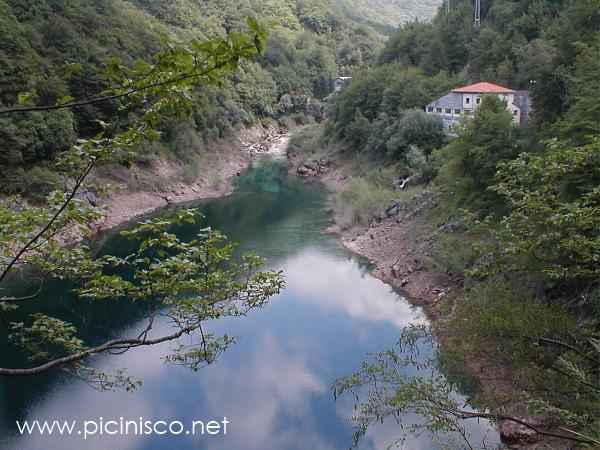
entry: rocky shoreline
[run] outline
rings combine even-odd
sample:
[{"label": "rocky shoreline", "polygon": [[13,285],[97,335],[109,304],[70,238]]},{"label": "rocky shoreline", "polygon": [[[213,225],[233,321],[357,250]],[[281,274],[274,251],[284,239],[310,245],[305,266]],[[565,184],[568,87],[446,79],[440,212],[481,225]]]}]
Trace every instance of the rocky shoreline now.
[{"label": "rocky shoreline", "polygon": [[[278,154],[284,152],[288,138],[288,134],[272,128],[255,127],[241,133],[235,141],[221,144],[219,150],[210,154],[206,161],[205,176],[199,177],[194,181],[187,183],[181,180],[174,165],[161,161],[146,170],[157,176],[171,178],[177,180],[160,189],[134,191],[124,188],[99,201],[99,205],[105,212],[103,219],[94,225],[94,232],[99,233],[112,229],[164,207],[199,200],[225,197],[232,193],[235,178],[248,168],[254,158],[260,154]],[[211,182],[209,174],[219,174],[218,182]]]},{"label": "rocky shoreline", "polygon": [[[349,250],[368,259],[374,267],[372,275],[403,293],[411,304],[422,307],[425,313],[432,322],[441,345],[449,345],[443,322],[446,318],[441,305],[450,306],[462,296],[463,280],[443,272],[432,271],[425,266],[425,260],[429,255],[433,238],[417,241],[413,235],[419,219],[428,210],[436,206],[437,198],[431,193],[425,192],[418,195],[406,204],[394,204],[366,228],[354,229],[343,229],[335,222],[326,231],[338,236],[342,245]],[[479,380],[484,398],[502,399],[517,418],[543,430],[543,422],[540,418],[528,416],[519,404],[508,400],[513,389],[510,368],[497,366],[486,359],[485,350],[482,354],[466,355],[465,360],[467,370]],[[304,161],[301,156],[289,153],[289,172],[310,181],[315,180],[321,182],[333,193],[339,193],[351,179],[344,168],[328,160]],[[534,450],[564,448],[561,442],[545,439],[530,428],[510,420],[499,421],[497,428],[502,440],[509,448]]]},{"label": "rocky shoreline", "polygon": [[[430,196],[424,195],[414,201],[409,205],[394,204],[377,220],[372,222],[368,228],[342,230],[335,222],[327,231],[338,236],[343,246],[353,252],[366,258],[374,265],[373,276],[402,291],[413,304],[424,307],[428,315],[435,315],[435,305],[452,289],[460,286],[460,282],[445,273],[428,271],[424,266],[423,257],[426,250],[423,245],[414,245],[409,235],[412,231],[414,220],[435,200]],[[338,167],[327,159],[305,161],[296,154],[289,154],[289,172],[309,180],[319,180],[334,194],[343,190],[347,182],[351,179],[345,172],[343,167]]]}]

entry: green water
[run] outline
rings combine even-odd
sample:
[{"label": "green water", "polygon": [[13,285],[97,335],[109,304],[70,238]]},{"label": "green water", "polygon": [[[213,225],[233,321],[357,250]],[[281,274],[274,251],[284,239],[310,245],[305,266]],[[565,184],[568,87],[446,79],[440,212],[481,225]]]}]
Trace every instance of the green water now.
[{"label": "green water", "polygon": [[[341,450],[350,447],[352,430],[350,420],[353,410],[351,399],[334,402],[330,388],[334,380],[355,370],[366,355],[392,346],[405,325],[425,322],[424,315],[388,286],[370,276],[365,262],[342,249],[334,237],[321,233],[330,221],[326,194],[319,184],[307,185],[296,179],[287,177],[285,163],[268,161],[258,164],[240,179],[235,193],[228,198],[182,206],[199,208],[204,218],[203,223],[178,227],[175,231],[183,238],[191,238],[202,227],[208,225],[220,229],[240,245],[240,251],[254,251],[267,259],[269,267],[284,270],[288,287],[265,308],[246,317],[213,322],[210,327],[213,331],[238,336],[238,343],[220,357],[217,363],[196,373],[161,362],[169,346],[156,347],[132,352],[120,357],[103,356],[93,360],[96,366],[105,370],[124,368],[144,381],[143,387],[132,393],[100,393],[81,382],[57,373],[35,378],[0,381],[0,448],[8,450],[168,450],[208,449],[215,450]],[[225,416],[231,421],[227,436],[105,436],[82,440],[81,436],[19,436],[16,432],[15,420],[92,420],[101,416],[106,420],[121,417],[178,420],[184,422]],[[138,305],[106,303],[92,305],[74,300],[66,283],[51,283],[46,288],[43,301],[50,305],[49,312],[77,323],[87,339],[99,342],[108,337],[138,334],[141,325]],[[370,430],[361,446],[365,449],[380,449],[399,435],[397,425],[390,422]],[[127,254],[132,244],[114,232],[100,238],[95,244],[98,253]],[[427,436],[410,436],[405,449],[435,449],[440,447]],[[476,440],[487,434],[491,443],[497,438],[488,425],[474,423],[470,430]],[[8,346],[1,347],[4,365],[17,365],[23,362]],[[423,356],[430,354],[431,349],[423,349]],[[19,281],[20,289],[28,289]]]}]

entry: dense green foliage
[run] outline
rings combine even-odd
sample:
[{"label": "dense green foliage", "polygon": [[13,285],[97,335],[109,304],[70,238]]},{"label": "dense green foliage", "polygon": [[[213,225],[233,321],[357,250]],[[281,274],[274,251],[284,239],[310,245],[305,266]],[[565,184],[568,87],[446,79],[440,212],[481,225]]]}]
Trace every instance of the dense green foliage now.
[{"label": "dense green foliage", "polygon": [[[485,390],[483,408],[493,406],[499,418],[512,414],[505,397],[545,419],[547,426],[588,446],[598,445],[600,346],[600,273],[600,182],[598,157],[600,132],[600,2],[596,0],[492,0],[483,2],[481,29],[473,26],[473,1],[454,0],[450,9],[441,8],[432,23],[410,23],[400,28],[387,43],[375,68],[362,74],[336,99],[326,137],[373,160],[407,163],[407,147],[430,153],[430,170],[437,173],[433,186],[440,195],[441,206],[433,210],[424,233],[435,236],[434,258],[438,270],[450,272],[464,280],[465,298],[456,299],[445,327],[449,343],[468,366],[480,367],[482,362],[511,369],[512,392],[503,392],[499,400]],[[456,420],[467,417],[451,402],[445,403],[451,390],[444,380],[427,382],[411,377],[403,379],[394,373],[393,365],[403,361],[395,350],[364,366],[364,370],[341,382],[342,392],[368,384],[372,391],[357,413],[359,433],[375,420],[397,415],[397,411],[416,411],[432,421],[428,431],[456,429]],[[433,127],[418,126],[422,133],[405,132],[410,108],[422,109],[427,103],[461,83],[488,81],[530,91],[533,102],[533,118],[527,126],[516,127],[505,105],[495,97],[486,97],[475,113],[454,130],[449,142],[436,141]]]},{"label": "dense green foliage", "polygon": [[397,27],[398,24],[415,20],[423,20],[433,16],[439,6],[443,0],[336,0],[339,6],[353,19],[367,23],[385,31],[392,30]]},{"label": "dense green foliage", "polygon": [[[97,259],[87,245],[65,246],[67,240],[84,238],[94,232],[94,224],[101,216],[101,210],[78,196],[95,187],[89,176],[94,168],[119,161],[133,161],[140,149],[160,138],[160,130],[167,120],[184,119],[194,111],[194,92],[203,87],[215,86],[242,66],[244,61],[251,61],[265,50],[268,32],[253,19],[247,18],[248,33],[231,32],[222,38],[192,41],[185,45],[171,45],[164,51],[157,53],[153,64],[139,63],[131,67],[113,62],[105,74],[115,87],[104,92],[132,116],[126,123],[118,124],[119,116],[110,123],[99,121],[102,131],[88,139],[81,139],[56,157],[56,167],[65,183],[45,199],[43,206],[33,206],[17,196],[1,200],[0,205],[0,309],[6,339],[21,351],[23,367],[0,367],[0,376],[29,376],[60,369],[103,389],[123,388],[132,389],[139,384],[121,371],[109,374],[95,369],[87,360],[98,354],[123,353],[129,350],[177,340],[184,335],[198,335],[198,344],[177,348],[166,360],[196,369],[210,362],[233,341],[230,337],[203,333],[203,322],[221,317],[242,315],[261,306],[284,286],[280,272],[260,272],[261,259],[251,255],[234,258],[233,245],[215,230],[203,229],[191,242],[183,242],[170,231],[170,225],[195,222],[198,218],[194,210],[185,210],[169,221],[161,218],[144,222],[124,234],[136,242],[135,251],[122,257],[110,256]],[[54,308],[40,300],[47,280],[71,280],[78,298],[90,301],[136,301],[147,324],[144,330],[124,339],[113,339],[103,335],[104,343],[85,342],[74,325],[49,313]],[[50,114],[54,111],[70,110],[82,104],[64,100],[57,105],[22,107],[8,114]],[[9,282],[18,272],[37,286],[36,292],[20,295],[8,289]],[[152,328],[160,309],[160,316],[171,322],[165,334]]]},{"label": "dense green foliage", "polygon": [[[600,25],[600,4],[598,0],[530,1],[497,0],[484,3],[483,22],[481,29],[474,27],[472,1],[456,0],[451,3],[450,14],[444,6],[431,23],[412,22],[403,26],[390,38],[380,56],[378,66],[360,75],[336,101],[329,134],[347,141],[357,149],[381,152],[393,132],[390,123],[395,122],[405,109],[422,108],[431,101],[461,84],[485,80],[507,85],[514,89],[530,89],[534,103],[533,118],[534,130],[543,136],[558,136],[578,144],[586,142],[587,136],[598,132],[598,105],[600,101],[597,81],[600,77],[598,58],[600,47],[597,35]],[[371,133],[379,137],[378,141],[368,145],[366,135]]]},{"label": "dense green foliage", "polygon": [[439,152],[439,157],[442,167],[437,181],[451,191],[450,199],[458,205],[469,205],[470,209],[483,210],[500,204],[497,196],[488,188],[493,184],[498,164],[502,161],[507,161],[516,157],[519,153],[519,147],[518,136],[522,131],[514,124],[510,113],[503,102],[494,96],[483,97],[482,103],[472,120],[467,120],[458,132],[458,136],[449,145]]},{"label": "dense green foliage", "polygon": [[481,29],[474,28],[472,2],[468,0],[453,0],[449,15],[443,7],[431,24],[412,24],[402,28],[387,44],[381,58],[382,63],[398,62],[419,67],[432,76],[443,70],[452,73],[463,73],[466,78],[473,81],[487,80],[522,89],[531,89],[536,106],[535,117],[539,125],[547,125],[558,119],[571,105],[581,87],[573,79],[584,75],[573,70],[577,59],[585,58],[583,54],[593,52],[598,55],[598,43],[593,39],[600,26],[600,3],[596,0],[523,1],[499,0],[483,2],[483,21]]},{"label": "dense green foliage", "polygon": [[[1,0],[0,6],[0,108],[17,104],[47,105],[74,99],[80,100],[100,95],[114,84],[106,69],[117,66],[133,67],[141,61],[151,63],[159,51],[168,48],[168,42],[187,42],[193,39],[222,37],[227,33],[247,30],[245,17],[260,17],[271,33],[267,51],[257,60],[244,62],[237,73],[222,80],[220,86],[210,86],[194,92],[194,111],[188,121],[162,125],[163,145],[153,146],[148,152],[174,153],[176,158],[184,161],[193,161],[197,152],[216,140],[231,135],[237,128],[250,125],[264,118],[278,118],[290,110],[280,107],[280,99],[286,94],[301,105],[291,112],[309,113],[301,108],[308,98],[322,99],[331,92],[334,78],[339,74],[349,74],[358,66],[374,61],[383,39],[373,28],[349,19],[333,1],[302,0],[270,1],[247,0],[242,2],[223,0],[204,2],[189,0],[176,1],[108,0],[60,1],[36,0],[25,5],[19,1]],[[76,137],[88,138],[102,129],[98,121],[110,122],[118,116],[120,124],[127,123],[132,112],[120,109],[118,102],[110,101],[44,115],[37,114],[0,116],[0,191],[36,193],[27,183],[29,171],[37,165],[45,166],[75,142]],[[175,139],[178,134],[198,135],[196,148],[180,149]],[[150,156],[146,153],[139,157],[145,162]],[[49,175],[43,182],[49,184],[53,181]]]},{"label": "dense green foliage", "polygon": [[434,148],[440,147],[445,141],[442,122],[438,118],[427,115],[421,111],[423,106],[450,89],[459,82],[459,78],[440,73],[434,77],[427,76],[422,70],[397,64],[389,64],[358,74],[350,85],[336,100],[332,108],[331,117],[326,133],[330,140],[344,140],[354,151],[364,154],[373,159],[386,159],[407,163],[411,149],[421,152],[428,157]]}]

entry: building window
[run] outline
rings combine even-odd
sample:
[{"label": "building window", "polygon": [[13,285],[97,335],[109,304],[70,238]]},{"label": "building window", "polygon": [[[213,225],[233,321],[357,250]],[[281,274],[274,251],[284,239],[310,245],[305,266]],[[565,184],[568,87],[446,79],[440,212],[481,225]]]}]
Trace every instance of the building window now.
[{"label": "building window", "polygon": [[428,107],[427,110],[427,112],[431,112],[430,113],[434,111],[434,108],[432,107]]},{"label": "building window", "polygon": [[470,99],[468,96],[465,100],[466,105],[467,104],[470,104]]},{"label": "building window", "polygon": [[477,98],[476,101],[477,104],[480,104],[481,102],[481,98]]},{"label": "building window", "polygon": [[446,108],[445,111],[446,114],[451,114],[452,112],[451,108]]},{"label": "building window", "polygon": [[442,113],[443,112],[442,108],[436,108],[436,112],[438,113]]},{"label": "building window", "polygon": [[518,110],[513,110],[513,115],[516,116],[518,115]]},{"label": "building window", "polygon": [[459,109],[455,109],[454,112],[455,114],[459,115],[461,112],[461,110]]}]

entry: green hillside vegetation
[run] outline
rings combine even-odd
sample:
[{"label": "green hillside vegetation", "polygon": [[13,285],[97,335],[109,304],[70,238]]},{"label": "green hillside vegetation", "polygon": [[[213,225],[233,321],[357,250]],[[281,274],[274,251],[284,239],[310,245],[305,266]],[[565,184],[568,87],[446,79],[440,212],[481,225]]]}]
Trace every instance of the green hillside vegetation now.
[{"label": "green hillside vegetation", "polygon": [[[423,239],[435,238],[432,264],[435,270],[447,271],[464,280],[465,294],[452,309],[451,319],[445,325],[458,361],[475,357],[511,369],[515,382],[512,400],[528,407],[529,413],[551,419],[551,425],[581,433],[582,445],[599,445],[600,415],[600,287],[598,273],[600,258],[600,84],[600,0],[496,0],[484,2],[482,28],[473,26],[473,1],[453,0],[449,14],[444,6],[431,23],[412,22],[401,27],[387,42],[375,68],[362,71],[336,100],[325,129],[312,129],[293,142],[297,149],[312,147],[316,140],[362,162],[360,167],[392,167],[396,178],[411,175],[425,185],[440,204],[420,226]],[[534,112],[527,126],[515,127],[503,103],[494,97],[485,97],[473,120],[464,121],[454,137],[439,138],[441,120],[422,112],[425,105],[457,86],[484,80],[531,91]],[[415,405],[427,404],[430,415],[445,414],[408,380],[398,380],[381,365],[342,383],[342,392],[367,382],[383,382],[378,387],[385,391],[388,382],[399,389],[395,397],[381,396],[376,386],[364,405],[364,425]],[[384,201],[394,195],[391,183],[372,182],[360,188],[363,193],[377,191]],[[356,203],[354,216],[364,218],[361,208],[371,211],[384,211],[388,204]],[[488,399],[483,408],[493,406],[502,415],[505,402]],[[447,385],[425,386],[443,397]],[[358,171],[366,182],[373,178],[369,172]]]},{"label": "green hillside vegetation", "polygon": [[[223,80],[220,87],[208,87],[196,92],[192,119],[173,127],[165,124],[163,141],[139,154],[140,162],[147,161],[159,154],[170,155],[184,162],[194,159],[194,155],[212,142],[232,135],[236,129],[265,120],[279,120],[285,115],[301,115],[294,120],[305,121],[306,98],[320,99],[331,93],[333,81],[338,74],[350,74],[358,67],[373,62],[383,43],[381,35],[371,27],[348,18],[337,6],[328,1],[307,0],[269,1],[248,0],[240,2],[227,0],[202,1],[188,0],[169,1],[121,0],[35,0],[26,4],[13,0],[0,0],[0,11],[0,108],[18,104],[50,105],[72,99],[84,99],[96,96],[112,86],[107,67],[132,67],[140,61],[152,62],[152,56],[172,43],[223,36],[227,33],[246,30],[245,17],[257,17],[271,30],[267,52],[254,62],[245,62],[237,73]],[[51,173],[51,164],[55,157],[74,143],[77,137],[88,137],[100,132],[100,121],[114,124],[127,122],[130,112],[119,110],[118,102],[103,102],[72,110],[38,114],[0,116],[0,184],[4,193],[33,193],[42,187],[42,196],[50,190],[57,180]],[[278,104],[283,94],[290,94],[291,100],[283,112]],[[195,146],[182,147],[178,142],[196,142]],[[36,178],[35,187],[28,181]]]},{"label": "green hillside vegetation", "polygon": [[404,23],[416,20],[425,21],[429,18],[434,16],[437,11],[438,7],[442,4],[442,0],[336,0],[338,3],[348,15],[357,20],[361,20],[376,26],[379,25],[382,30],[392,30]]}]

